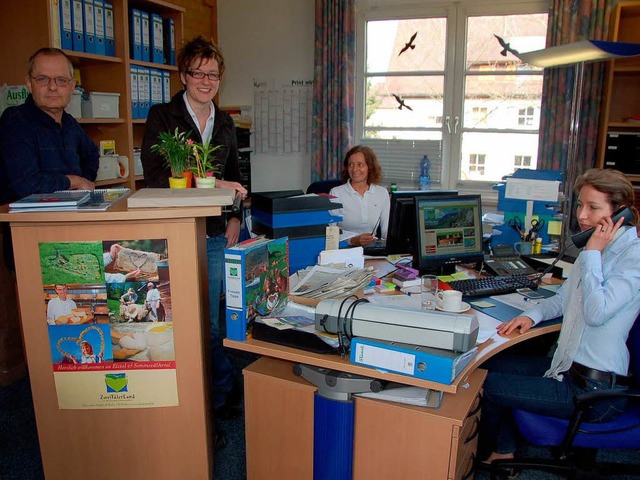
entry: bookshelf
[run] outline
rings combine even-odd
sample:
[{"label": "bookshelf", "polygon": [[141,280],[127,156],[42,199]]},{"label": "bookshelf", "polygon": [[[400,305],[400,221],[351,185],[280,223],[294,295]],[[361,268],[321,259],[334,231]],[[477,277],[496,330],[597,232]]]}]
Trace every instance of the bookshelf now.
[{"label": "bookshelf", "polygon": [[[640,80],[640,56],[627,59],[612,60],[608,63],[603,94],[596,166],[616,168],[624,172],[636,187],[636,190],[640,189],[640,159],[623,153],[616,158],[614,147],[623,148],[618,142],[624,142],[629,147],[635,141],[636,157],[640,143],[640,122],[629,121],[632,116],[640,116],[640,92],[637,85]],[[609,33],[609,40],[623,42],[640,43],[640,1],[620,1],[612,12]]]},{"label": "bookshelf", "polygon": [[[117,186],[136,187],[136,178],[134,173],[133,148],[142,144],[145,120],[134,120],[132,116],[130,66],[142,66],[170,72],[172,94],[180,89],[177,67],[163,64],[133,60],[130,53],[129,9],[136,8],[174,20],[176,48],[182,44],[184,8],[161,0],[111,0],[113,5],[115,56],[110,56],[66,50],[75,68],[79,69],[83,88],[88,92],[110,92],[119,94],[119,119],[95,119],[81,118],[77,119],[94,142],[99,145],[100,140],[115,140],[118,154],[127,156],[129,160],[129,177],[97,182],[98,187]],[[0,43],[9,46],[0,57],[0,84],[24,85],[29,56],[40,47],[54,46],[57,19],[52,13],[53,4],[57,5],[59,0],[21,0],[3,3],[0,19]]]}]

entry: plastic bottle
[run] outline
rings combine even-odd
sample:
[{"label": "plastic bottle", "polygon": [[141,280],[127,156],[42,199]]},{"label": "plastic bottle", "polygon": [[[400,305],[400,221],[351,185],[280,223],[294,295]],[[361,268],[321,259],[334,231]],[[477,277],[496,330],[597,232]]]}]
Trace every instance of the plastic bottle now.
[{"label": "plastic bottle", "polygon": [[541,254],[542,248],[542,238],[538,237],[535,241],[532,246],[532,254]]},{"label": "plastic bottle", "polygon": [[420,167],[419,188],[421,190],[429,190],[430,186],[430,169],[431,163],[427,155],[424,155],[420,163]]},{"label": "plastic bottle", "polygon": [[397,186],[396,182],[392,182],[389,189],[390,193],[396,192],[397,190]]}]

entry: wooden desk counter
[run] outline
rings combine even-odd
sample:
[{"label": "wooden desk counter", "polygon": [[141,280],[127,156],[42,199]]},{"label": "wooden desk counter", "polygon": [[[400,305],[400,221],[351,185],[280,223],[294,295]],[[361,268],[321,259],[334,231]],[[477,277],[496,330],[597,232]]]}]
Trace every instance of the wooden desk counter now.
[{"label": "wooden desk counter", "polygon": [[[124,199],[106,211],[90,212],[51,212],[8,213],[6,206],[0,208],[0,221],[11,222],[21,320],[44,471],[47,479],[112,479],[119,468],[129,478],[173,479],[178,478],[211,478],[213,470],[213,436],[209,405],[208,345],[208,304],[205,217],[221,214],[221,207],[129,208]],[[57,394],[43,294],[43,284],[39,246],[43,242],[96,242],[147,239],[165,240],[170,257],[168,278],[170,282],[173,340],[178,404],[174,406],[128,408],[60,409]],[[129,392],[136,392],[137,385],[129,384]],[[158,394],[149,388],[144,392],[152,396]]]}]

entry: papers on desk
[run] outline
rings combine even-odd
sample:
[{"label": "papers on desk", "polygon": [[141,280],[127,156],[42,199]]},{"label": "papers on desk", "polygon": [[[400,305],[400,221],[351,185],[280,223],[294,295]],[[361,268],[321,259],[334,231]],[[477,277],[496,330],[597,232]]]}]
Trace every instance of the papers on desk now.
[{"label": "papers on desk", "polygon": [[290,295],[306,297],[312,299],[325,299],[346,297],[362,290],[368,285],[376,273],[376,270],[371,267],[366,267],[362,269],[356,268],[334,268],[317,265],[298,272],[291,276],[290,283],[291,286]]},{"label": "papers on desk", "polygon": [[531,299],[522,295],[518,293],[513,293],[509,294],[505,294],[493,296],[490,297],[491,299],[508,305],[522,311],[529,309],[538,304],[540,300],[538,299]]},{"label": "papers on desk", "polygon": [[434,408],[439,408],[442,396],[441,392],[433,391],[429,389],[422,388],[393,383],[389,383],[384,390],[377,392],[368,392],[356,394],[361,397],[395,402],[404,404]]}]

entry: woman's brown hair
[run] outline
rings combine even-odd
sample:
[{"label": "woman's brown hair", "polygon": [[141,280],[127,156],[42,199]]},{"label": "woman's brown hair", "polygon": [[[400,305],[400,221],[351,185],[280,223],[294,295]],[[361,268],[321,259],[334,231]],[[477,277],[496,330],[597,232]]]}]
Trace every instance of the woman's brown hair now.
[{"label": "woman's brown hair", "polygon": [[345,182],[349,179],[348,166],[349,157],[357,153],[363,153],[368,169],[368,173],[367,184],[378,184],[383,178],[383,172],[375,153],[370,147],[361,145],[356,145],[349,150],[346,154],[343,163],[343,168],[341,174],[342,181]]}]

